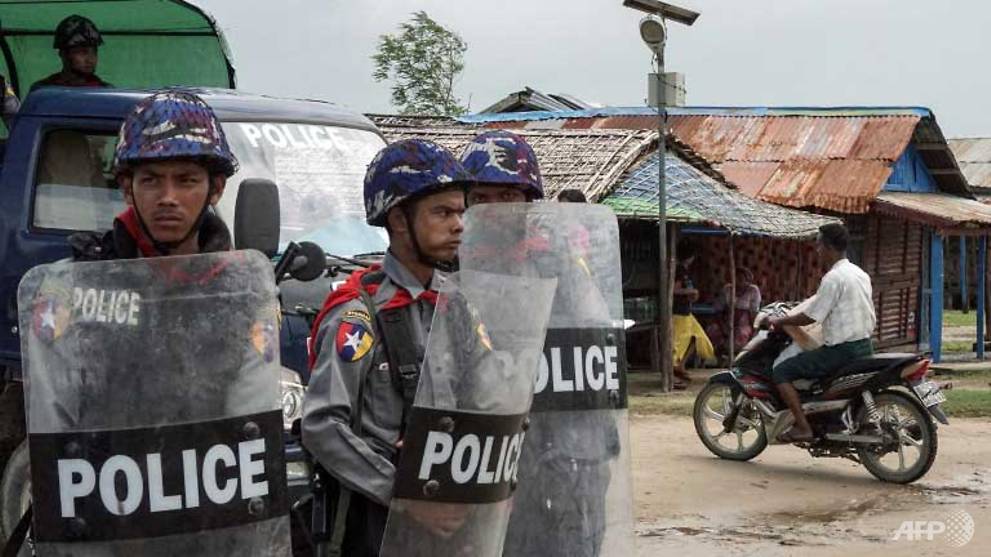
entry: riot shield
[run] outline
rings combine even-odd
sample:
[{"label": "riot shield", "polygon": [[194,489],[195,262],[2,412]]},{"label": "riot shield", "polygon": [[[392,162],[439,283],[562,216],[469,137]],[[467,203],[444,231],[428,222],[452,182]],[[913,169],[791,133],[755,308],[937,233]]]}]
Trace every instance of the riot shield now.
[{"label": "riot shield", "polygon": [[[618,224],[612,211],[602,206],[566,203],[539,203],[535,204],[494,204],[472,208],[464,233],[460,267],[465,270],[492,271],[504,265],[525,265],[532,276],[558,279],[523,455],[519,465],[519,484],[505,546],[504,556],[564,557],[627,556],[635,554],[627,406],[625,343],[622,310],[622,288]],[[484,241],[495,236],[494,230],[502,231],[502,247]]]},{"label": "riot shield", "polygon": [[43,556],[289,555],[288,504],[279,395],[278,305],[271,264],[258,252],[243,251],[191,256],[84,263],[58,263],[36,267],[23,278],[18,291],[34,515],[32,527],[36,553]]},{"label": "riot shield", "polygon": [[428,337],[416,395],[404,431],[392,500],[380,554],[384,557],[500,557],[517,477],[517,466],[528,426],[527,419],[556,281],[515,275],[472,272],[454,274],[440,287],[437,305]]}]

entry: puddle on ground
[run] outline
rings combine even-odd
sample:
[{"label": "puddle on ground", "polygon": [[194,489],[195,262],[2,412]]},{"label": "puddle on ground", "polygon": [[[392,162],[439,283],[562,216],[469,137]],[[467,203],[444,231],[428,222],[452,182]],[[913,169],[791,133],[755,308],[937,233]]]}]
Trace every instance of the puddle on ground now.
[{"label": "puddle on ground", "polygon": [[986,505],[991,503],[991,469],[979,469],[969,474],[958,476],[948,481],[925,481],[903,487],[895,486],[889,492],[865,494],[864,498],[833,502],[829,506],[816,508],[811,506],[793,511],[761,514],[750,517],[721,518],[718,522],[703,515],[684,515],[665,522],[641,525],[637,531],[638,536],[649,538],[664,538],[668,540],[687,538],[742,545],[764,543],[788,546],[835,546],[850,540],[884,543],[890,538],[885,528],[871,528],[872,519],[880,518],[889,513],[909,510],[930,505]]},{"label": "puddle on ground", "polygon": [[911,489],[927,498],[930,503],[940,505],[956,505],[960,504],[977,505],[991,503],[991,469],[979,469],[967,475],[957,477],[950,481],[944,482],[934,482],[922,481],[912,485]]}]

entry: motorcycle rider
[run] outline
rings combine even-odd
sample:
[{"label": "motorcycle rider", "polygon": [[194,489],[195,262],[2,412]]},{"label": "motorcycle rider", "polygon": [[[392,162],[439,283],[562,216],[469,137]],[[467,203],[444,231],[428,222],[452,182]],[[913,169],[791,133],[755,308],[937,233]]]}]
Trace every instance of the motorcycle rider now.
[{"label": "motorcycle rider", "polygon": [[[340,544],[341,555],[378,556],[391,502],[402,433],[415,394],[426,341],[431,326],[438,286],[444,279],[444,271],[455,258],[463,229],[464,189],[470,178],[456,158],[438,145],[424,140],[403,140],[383,148],[370,163],[363,186],[367,223],[387,229],[390,245],[382,264],[352,274],[345,284],[330,294],[312,328],[310,365],[312,372],[303,405],[302,434],[304,444],[331,476],[338,481],[345,495],[338,500],[337,514],[332,525],[332,545]],[[432,535],[449,539],[467,519],[458,509],[409,501],[403,511]]]},{"label": "motorcycle rider", "polygon": [[31,92],[39,87],[52,86],[81,87],[112,87],[95,74],[98,61],[98,47],[104,43],[102,36],[93,22],[87,18],[77,15],[69,15],[56,26],[53,48],[57,49],[62,63],[62,70],[34,83],[31,87]]},{"label": "motorcycle rider", "polygon": [[103,234],[92,232],[73,234],[69,239],[76,260],[103,260],[203,253],[231,250],[232,244],[230,230],[212,208],[221,198],[228,178],[236,172],[238,163],[228,145],[223,129],[209,105],[194,93],[178,90],[164,90],[145,98],[134,107],[121,127],[114,160],[116,178],[128,207],[114,219],[113,229]]},{"label": "motorcycle rider", "polygon": [[[583,417],[567,416],[564,420],[573,431],[569,434],[558,430],[561,423],[552,416],[553,411],[543,415],[536,398],[531,413],[531,423],[520,465],[521,488],[516,493],[503,555],[594,556],[599,554],[606,528],[605,497],[610,481],[609,463],[618,453],[618,436],[615,422],[592,412],[576,412]],[[467,202],[469,207],[486,203],[531,202],[545,197],[537,156],[530,145],[519,135],[503,130],[483,132],[469,144],[462,155],[462,163],[476,181],[468,187]],[[573,262],[551,265],[561,275],[552,314],[583,314],[588,321],[608,319],[609,313],[593,281],[587,263],[579,256]],[[553,257],[555,246],[517,245],[506,251],[513,253],[521,249],[544,250]],[[577,227],[571,226],[569,242],[588,238],[576,233]],[[568,485],[581,485],[580,495]],[[562,347],[562,352],[571,353],[571,348]]]},{"label": "motorcycle rider", "polygon": [[782,398],[795,418],[795,425],[779,437],[780,441],[787,443],[812,441],[815,435],[802,410],[799,394],[792,382],[803,378],[816,379],[828,376],[850,361],[874,354],[871,339],[876,323],[876,316],[872,298],[871,278],[862,269],[848,260],[846,252],[850,235],[843,224],[834,223],[820,226],[817,242],[817,251],[830,268],[822,279],[814,300],[805,311],[791,316],[768,318],[768,324],[773,328],[788,326],[803,326],[815,323],[821,323],[825,344],[821,347],[785,360],[773,369],[772,376]]}]

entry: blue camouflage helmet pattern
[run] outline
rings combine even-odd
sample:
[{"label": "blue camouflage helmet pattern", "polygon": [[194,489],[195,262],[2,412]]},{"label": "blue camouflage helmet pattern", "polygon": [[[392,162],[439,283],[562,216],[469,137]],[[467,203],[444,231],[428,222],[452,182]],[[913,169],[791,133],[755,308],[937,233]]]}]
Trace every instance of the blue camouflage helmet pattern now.
[{"label": "blue camouflage helmet pattern", "polygon": [[520,135],[504,130],[495,130],[482,133],[466,146],[461,158],[462,164],[478,184],[519,186],[530,199],[542,199],[544,195],[541,175],[537,158],[531,146]]},{"label": "blue camouflage helmet pattern", "polygon": [[70,15],[62,20],[56,28],[54,35],[53,48],[60,50],[81,46],[88,46],[97,47],[103,44],[102,36],[93,22],[87,18],[79,15]]},{"label": "blue camouflage helmet pattern", "polygon": [[430,141],[418,139],[408,139],[395,142],[380,150],[369,165],[364,182],[364,199],[367,224],[384,227],[389,210],[414,197],[460,185],[465,186],[471,182],[471,177],[456,158],[444,148]]},{"label": "blue camouflage helmet pattern", "polygon": [[237,171],[238,163],[230,149],[224,132],[210,106],[198,96],[190,92],[181,90],[164,90],[147,97],[136,105],[121,127],[114,159],[115,172],[125,171],[136,163],[178,159],[191,159],[201,161],[212,172],[221,173],[229,177]]}]

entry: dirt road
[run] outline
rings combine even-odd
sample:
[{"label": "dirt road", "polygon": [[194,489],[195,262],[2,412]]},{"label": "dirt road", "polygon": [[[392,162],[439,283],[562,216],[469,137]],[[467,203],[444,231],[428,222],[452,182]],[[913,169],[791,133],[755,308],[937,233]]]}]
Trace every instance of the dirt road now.
[{"label": "dirt road", "polygon": [[[991,543],[991,421],[957,420],[939,429],[939,454],[929,474],[910,487],[881,483],[854,462],[831,459],[812,459],[807,453],[792,447],[772,446],[750,463],[725,462],[712,456],[697,439],[690,418],[669,416],[644,416],[631,419],[639,556],[680,556],[739,555],[772,556],[799,555],[803,557],[844,556],[989,555]],[[908,541],[906,532],[899,540],[892,540],[904,521],[939,521],[947,524],[947,531],[939,535],[935,526],[933,540]],[[973,537],[964,547],[953,547],[951,541],[963,541],[959,519],[966,521],[966,512],[974,521]]]}]

